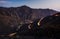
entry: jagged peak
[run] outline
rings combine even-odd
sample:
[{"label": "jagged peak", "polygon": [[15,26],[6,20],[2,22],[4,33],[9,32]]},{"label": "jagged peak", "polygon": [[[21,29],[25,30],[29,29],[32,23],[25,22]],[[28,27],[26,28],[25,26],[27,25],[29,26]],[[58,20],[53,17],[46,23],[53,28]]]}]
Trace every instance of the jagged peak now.
[{"label": "jagged peak", "polygon": [[23,8],[31,8],[29,6],[25,5],[19,7]]}]

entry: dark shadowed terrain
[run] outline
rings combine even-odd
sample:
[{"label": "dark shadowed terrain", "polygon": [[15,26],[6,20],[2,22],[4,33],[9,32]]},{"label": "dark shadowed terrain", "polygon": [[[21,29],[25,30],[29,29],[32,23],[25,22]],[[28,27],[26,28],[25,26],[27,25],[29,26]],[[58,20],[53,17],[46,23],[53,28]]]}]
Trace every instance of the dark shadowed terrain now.
[{"label": "dark shadowed terrain", "polygon": [[[3,39],[56,39],[60,38],[60,15],[57,14],[57,16],[55,13],[59,12],[51,9],[34,9],[27,6],[22,6],[20,7],[12,7],[8,8],[4,7],[0,7],[0,38]],[[43,18],[42,20],[40,19]],[[38,24],[39,22],[39,26]],[[54,15],[53,16],[53,14],[54,14]]]}]

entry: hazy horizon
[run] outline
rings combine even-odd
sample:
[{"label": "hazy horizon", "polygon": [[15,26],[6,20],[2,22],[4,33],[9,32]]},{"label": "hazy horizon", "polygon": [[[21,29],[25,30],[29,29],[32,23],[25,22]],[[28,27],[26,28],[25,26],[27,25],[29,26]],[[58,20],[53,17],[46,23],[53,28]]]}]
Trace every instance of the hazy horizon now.
[{"label": "hazy horizon", "polygon": [[25,5],[30,7],[33,8],[38,8],[36,9],[40,8],[45,9],[47,8],[55,10],[60,11],[60,0],[0,0],[0,7],[17,7]]}]

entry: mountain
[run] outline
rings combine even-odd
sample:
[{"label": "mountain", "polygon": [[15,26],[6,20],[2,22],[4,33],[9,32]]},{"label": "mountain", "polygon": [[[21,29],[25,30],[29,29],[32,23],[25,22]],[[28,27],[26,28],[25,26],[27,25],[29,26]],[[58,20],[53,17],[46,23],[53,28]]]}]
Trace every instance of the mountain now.
[{"label": "mountain", "polygon": [[[41,25],[40,25],[40,28],[42,29],[42,31],[39,31],[50,37],[53,37],[53,38],[60,38],[59,34],[60,35],[60,21],[59,21],[60,20],[60,16],[48,16],[46,17],[42,20],[41,23],[40,23]],[[56,14],[55,14],[56,15]],[[42,31],[43,31],[43,32]]]},{"label": "mountain", "polygon": [[[0,7],[0,32],[5,32],[6,31],[8,32],[11,31],[17,28],[17,26],[20,26],[20,24],[30,23],[33,22],[34,20],[42,18],[43,17],[53,14],[52,15],[58,12],[59,12],[51,9],[34,9],[24,5],[24,6],[21,6],[21,7],[10,7],[10,8],[7,8],[7,7]],[[5,29],[3,30],[3,29]],[[9,30],[9,29],[11,29]],[[8,26],[9,26],[9,27]],[[8,27],[8,28],[7,28]],[[1,31],[2,30],[2,31]]]},{"label": "mountain", "polygon": [[34,9],[24,5],[25,6],[17,7],[12,7],[8,8],[4,7],[0,7],[0,14],[2,15],[9,16],[13,16],[11,17],[16,16],[18,19],[19,17],[21,21],[22,19],[23,23],[24,21],[27,22],[34,21],[32,20],[38,19],[42,17],[43,17],[56,13],[57,11],[50,9]]},{"label": "mountain", "polygon": [[42,20],[41,21],[41,25],[39,26],[45,26],[47,28],[53,28],[60,29],[59,25],[60,26],[59,22],[60,23],[59,19],[60,21],[60,16],[48,16],[46,17]]}]

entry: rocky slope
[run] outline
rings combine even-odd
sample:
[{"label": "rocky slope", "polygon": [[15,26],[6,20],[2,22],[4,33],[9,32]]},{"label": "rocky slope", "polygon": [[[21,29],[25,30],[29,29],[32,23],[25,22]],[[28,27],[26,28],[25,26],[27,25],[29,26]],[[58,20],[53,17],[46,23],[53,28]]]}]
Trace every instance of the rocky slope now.
[{"label": "rocky slope", "polygon": [[15,16],[18,18],[20,18],[20,20],[27,22],[37,19],[41,18],[42,17],[43,17],[56,13],[57,11],[50,9],[33,9],[27,6],[22,6],[20,7],[12,7],[8,8],[4,7],[0,7],[0,13],[1,15],[10,16],[12,17]]},{"label": "rocky slope", "polygon": [[[22,6],[20,7],[12,7],[8,8],[4,7],[0,7],[0,32],[4,32],[7,31],[8,32],[13,30],[17,28],[16,27],[20,25],[21,24],[26,23],[30,23],[37,19],[39,19],[46,16],[53,14],[55,14],[57,11],[50,9],[34,9],[27,6]],[[8,28],[7,29],[7,27],[8,27]],[[14,28],[13,29],[13,27],[14,27]],[[3,31],[3,29],[4,29],[4,30]],[[5,31],[5,29],[6,29],[6,30]],[[10,30],[9,31],[9,29],[10,29]]]}]

